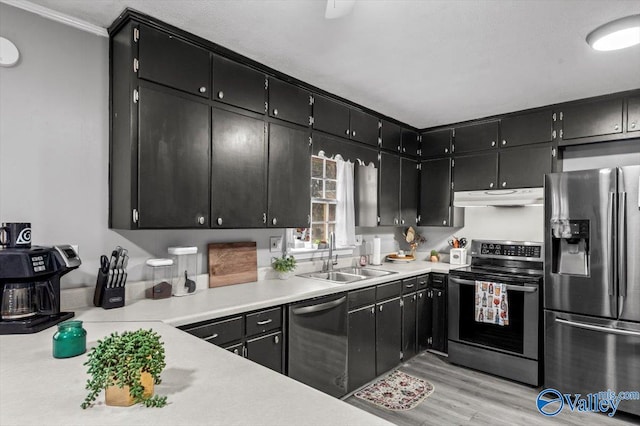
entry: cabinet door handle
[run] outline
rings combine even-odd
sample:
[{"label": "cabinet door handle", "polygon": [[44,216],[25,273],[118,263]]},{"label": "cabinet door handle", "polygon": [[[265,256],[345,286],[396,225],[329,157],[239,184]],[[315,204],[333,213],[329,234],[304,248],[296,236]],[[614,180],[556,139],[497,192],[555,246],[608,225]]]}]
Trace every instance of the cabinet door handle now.
[{"label": "cabinet door handle", "polygon": [[350,130],[348,128],[345,132],[346,135],[348,136],[350,134]]},{"label": "cabinet door handle", "polygon": [[356,130],[352,131],[352,136],[355,137],[356,135],[356,131],[354,131]]},{"label": "cabinet door handle", "polygon": [[494,183],[492,181],[489,185],[490,188],[493,188],[494,187]]},{"label": "cabinet door handle", "polygon": [[371,310],[371,314],[375,314],[375,307],[372,307]]},{"label": "cabinet door handle", "polygon": [[222,225],[223,221],[224,220],[220,217],[218,217],[217,219],[217,223],[220,227]]},{"label": "cabinet door handle", "polygon": [[275,344],[279,344],[279,342],[280,340],[278,335],[274,336],[274,342]]},{"label": "cabinet door handle", "polygon": [[277,224],[277,218],[273,218],[272,220],[272,224],[275,225]]},{"label": "cabinet door handle", "polygon": [[618,130],[619,129],[619,125],[616,124],[614,127],[614,130]]},{"label": "cabinet door handle", "polygon": [[417,300],[416,295],[413,295],[412,300],[415,301]]},{"label": "cabinet door handle", "polygon": [[259,321],[258,320],[257,325],[265,325],[270,323],[274,320],[270,319],[266,319],[268,320]]},{"label": "cabinet door handle", "polygon": [[447,221],[445,220],[443,220],[442,224],[445,225],[447,224]]},{"label": "cabinet door handle", "polygon": [[421,299],[423,297],[423,293],[421,293],[417,296]]},{"label": "cabinet door handle", "polygon": [[207,88],[203,86],[199,88],[199,92],[202,93],[206,93],[207,89]]},{"label": "cabinet door handle", "polygon": [[223,91],[219,91],[217,95],[219,99],[223,99],[224,97],[224,93]]},{"label": "cabinet door handle", "polygon": [[204,340],[211,340],[216,338],[220,335],[218,333],[214,333],[214,334],[208,337],[205,337]]},{"label": "cabinet door handle", "polygon": [[394,218],[394,224],[397,225],[398,223],[398,219],[396,218]]},{"label": "cabinet door handle", "polygon": [[237,355],[239,355],[239,351],[237,347],[236,349],[233,350],[233,353]]},{"label": "cabinet door handle", "polygon": [[199,216],[197,220],[200,225],[203,225],[205,223],[205,219],[204,216]]},{"label": "cabinet door handle", "polygon": [[383,311],[383,307],[381,304],[379,307],[379,311],[382,312]]},{"label": "cabinet door handle", "polygon": [[502,145],[504,146],[508,143],[507,142],[504,138],[502,141]]},{"label": "cabinet door handle", "polygon": [[449,152],[449,149],[448,148],[444,148],[444,152],[445,154]]},{"label": "cabinet door handle", "polygon": [[507,186],[507,182],[505,180],[504,182],[503,180],[502,185],[503,188]]},{"label": "cabinet door handle", "polygon": [[274,109],[273,111],[273,115],[276,116],[278,115],[278,109]]},{"label": "cabinet door handle", "polygon": [[491,141],[491,146],[494,147],[496,146],[496,141]]},{"label": "cabinet door handle", "polygon": [[243,346],[243,357],[247,358],[248,354],[247,347],[245,346]]},{"label": "cabinet door handle", "polygon": [[263,223],[266,224],[267,222],[267,217],[266,213],[263,213]]},{"label": "cabinet door handle", "polygon": [[405,285],[405,288],[410,289],[408,288],[413,288],[414,286],[414,284],[409,284]]},{"label": "cabinet door handle", "polygon": [[405,224],[405,220],[403,219],[402,218],[400,222],[402,223],[400,224]]}]

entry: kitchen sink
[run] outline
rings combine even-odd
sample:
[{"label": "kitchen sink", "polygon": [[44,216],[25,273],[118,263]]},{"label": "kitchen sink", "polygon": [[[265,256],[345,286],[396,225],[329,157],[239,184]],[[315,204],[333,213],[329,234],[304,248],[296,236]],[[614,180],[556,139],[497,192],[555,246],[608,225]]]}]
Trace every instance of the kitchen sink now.
[{"label": "kitchen sink", "polygon": [[340,272],[357,275],[366,276],[367,278],[378,277],[394,274],[397,272],[375,269],[356,267],[345,267],[347,268],[342,268],[338,270]]},{"label": "kitchen sink", "polygon": [[367,276],[361,275],[352,274],[339,271],[330,271],[328,272],[316,272],[301,274],[298,276],[309,278],[340,283],[349,283],[363,280],[368,278]]}]

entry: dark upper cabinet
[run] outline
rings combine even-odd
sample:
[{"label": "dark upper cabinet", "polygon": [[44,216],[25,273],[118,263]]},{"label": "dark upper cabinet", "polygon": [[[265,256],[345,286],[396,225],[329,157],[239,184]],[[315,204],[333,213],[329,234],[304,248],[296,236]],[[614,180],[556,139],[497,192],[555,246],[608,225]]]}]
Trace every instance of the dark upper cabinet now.
[{"label": "dark upper cabinet", "polygon": [[497,147],[499,122],[497,121],[478,123],[455,128],[454,139],[454,153],[458,154],[463,153],[472,152],[490,149]]},{"label": "dark upper cabinet", "polygon": [[499,154],[499,177],[498,181],[500,189],[532,187],[542,187],[544,184],[544,175],[552,172],[552,146],[543,146],[509,149],[501,150]]},{"label": "dark upper cabinet", "polygon": [[619,98],[600,101],[595,101],[565,106],[560,109],[560,119],[562,127],[561,134],[561,140],[568,140],[595,136],[599,136],[622,133],[623,100]]},{"label": "dark upper cabinet", "polygon": [[401,144],[401,149],[402,153],[413,156],[417,156],[419,151],[419,136],[417,132],[410,130],[406,129],[402,129]]},{"label": "dark upper cabinet", "polygon": [[310,162],[311,148],[309,142],[309,133],[305,130],[269,123],[268,164],[268,201],[267,224],[270,227],[284,228],[307,227],[309,223],[310,195]]},{"label": "dark upper cabinet", "polygon": [[396,124],[383,120],[382,119],[381,136],[381,148],[393,151],[400,152],[401,148],[402,140],[402,130],[400,126]]},{"label": "dark upper cabinet", "polygon": [[431,292],[427,290],[422,290],[417,293],[416,317],[417,337],[417,347],[419,352],[425,350],[429,347],[429,342],[432,337],[433,322],[432,321],[432,303]]},{"label": "dark upper cabinet", "polygon": [[501,134],[500,147],[509,147],[529,144],[549,142],[553,142],[553,113],[550,109],[542,111],[508,117],[501,119]]},{"label": "dark upper cabinet", "polygon": [[422,133],[421,138],[422,138],[421,147],[421,154],[422,158],[426,158],[446,156],[450,155],[451,151],[451,137],[452,133],[451,129],[445,129],[443,130],[439,130]]},{"label": "dark upper cabinet", "polygon": [[209,226],[209,157],[210,107],[205,104],[146,87],[140,87],[139,92],[138,189],[138,228],[192,228]]},{"label": "dark upper cabinet", "polygon": [[283,373],[283,334],[281,330],[275,333],[247,340],[246,345],[246,357],[251,360],[261,365],[271,369],[279,373]]},{"label": "dark upper cabinet", "polygon": [[265,112],[266,91],[265,82],[265,75],[257,70],[217,55],[213,55],[213,92],[212,96],[214,100],[262,114]]},{"label": "dark upper cabinet", "polygon": [[498,152],[485,153],[461,156],[456,156],[454,160],[453,175],[455,191],[491,189],[497,189]]},{"label": "dark upper cabinet", "polygon": [[416,292],[403,296],[402,317],[402,346],[403,360],[408,360],[417,354],[417,325],[416,321],[417,307],[417,295]]},{"label": "dark upper cabinet", "polygon": [[387,301],[376,304],[376,346],[377,350],[376,357],[376,375],[382,374],[397,366],[400,360],[401,344],[402,333],[400,333],[402,322],[402,315],[400,301],[399,297]]},{"label": "dark upper cabinet", "polygon": [[350,108],[346,105],[323,96],[319,95],[314,95],[313,110],[313,129],[318,130],[347,138],[350,136]]},{"label": "dark upper cabinet", "polygon": [[372,380],[376,377],[376,329],[375,306],[369,306],[361,309],[349,312],[348,317],[348,391],[350,392],[362,386]]},{"label": "dark upper cabinet", "polygon": [[211,199],[211,227],[219,228],[264,227],[263,215],[266,211],[266,180],[267,174],[265,158],[267,154],[264,127],[264,121],[227,111],[214,108],[212,114]]},{"label": "dark upper cabinet", "polygon": [[379,122],[378,118],[372,115],[355,109],[351,109],[350,114],[350,119],[351,139],[360,142],[374,146],[378,146]]},{"label": "dark upper cabinet", "polygon": [[313,153],[317,155],[320,151],[324,152],[326,157],[333,157],[339,154],[346,161],[348,160],[354,163],[360,160],[366,164],[372,163],[378,168],[378,151],[373,147],[335,137],[316,133],[313,137]]},{"label": "dark upper cabinet", "polygon": [[308,127],[311,115],[310,94],[308,91],[289,83],[271,77],[268,84],[269,98],[269,116]]},{"label": "dark upper cabinet", "polygon": [[400,158],[398,155],[381,152],[379,182],[379,190],[380,192],[378,200],[380,221],[380,226],[399,225],[400,179]]},{"label": "dark upper cabinet", "polygon": [[416,225],[417,221],[418,197],[418,193],[419,171],[417,167],[418,163],[413,160],[405,158],[401,158],[401,174],[400,197],[400,225]]},{"label": "dark upper cabinet", "polygon": [[451,158],[440,158],[438,159],[426,160],[421,163],[421,173],[419,223],[422,226],[451,226]]},{"label": "dark upper cabinet", "polygon": [[640,96],[638,97],[630,97],[628,100],[627,128],[628,132],[640,131]]},{"label": "dark upper cabinet", "polygon": [[210,71],[210,55],[208,51],[163,32],[156,30],[144,25],[139,26],[139,39],[138,76],[143,79],[152,81],[204,97],[209,97],[211,80]]}]

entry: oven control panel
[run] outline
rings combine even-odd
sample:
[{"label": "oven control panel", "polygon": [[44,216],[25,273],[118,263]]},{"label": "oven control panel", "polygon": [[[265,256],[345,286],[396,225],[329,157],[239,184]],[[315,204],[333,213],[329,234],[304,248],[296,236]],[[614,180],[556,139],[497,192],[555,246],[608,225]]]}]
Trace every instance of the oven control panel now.
[{"label": "oven control panel", "polygon": [[503,241],[474,241],[472,245],[471,256],[507,258],[538,261],[543,261],[543,243]]}]

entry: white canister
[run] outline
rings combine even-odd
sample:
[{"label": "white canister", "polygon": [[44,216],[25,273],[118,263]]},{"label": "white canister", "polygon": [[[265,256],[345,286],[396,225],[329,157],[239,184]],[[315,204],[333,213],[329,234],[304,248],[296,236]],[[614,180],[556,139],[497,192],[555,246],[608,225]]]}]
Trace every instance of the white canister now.
[{"label": "white canister", "polygon": [[450,256],[449,263],[459,265],[466,264],[467,254],[467,249],[463,248],[451,248],[450,251]]}]

